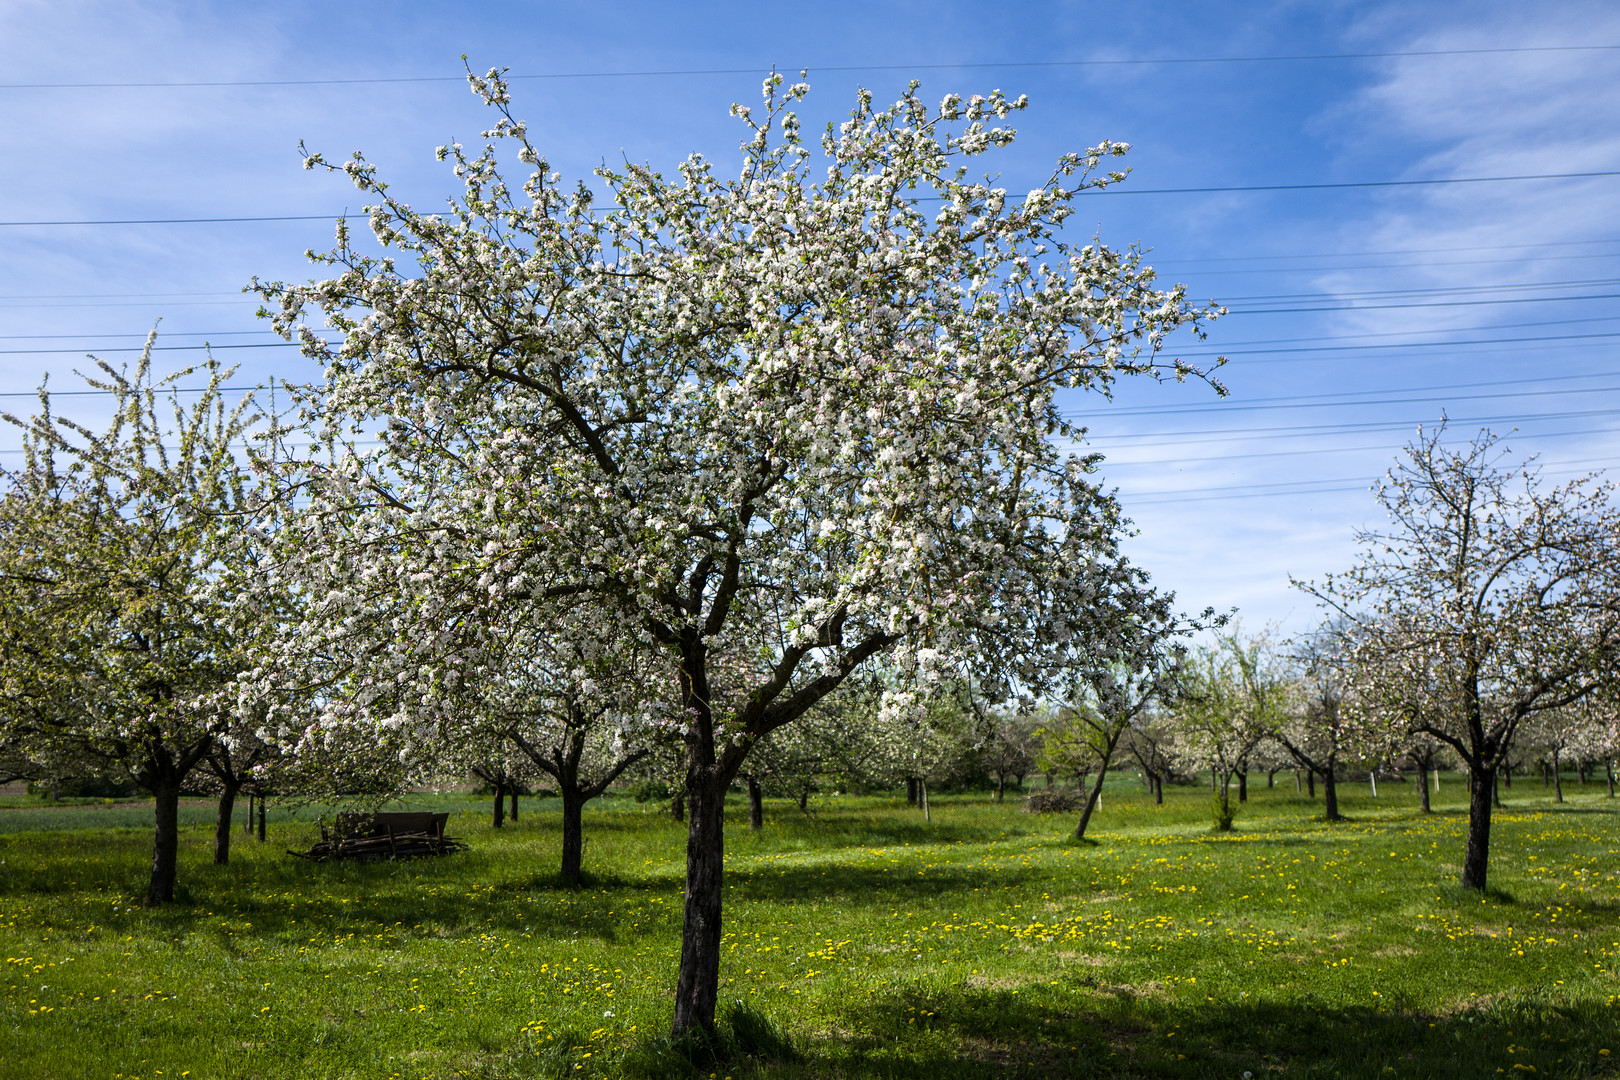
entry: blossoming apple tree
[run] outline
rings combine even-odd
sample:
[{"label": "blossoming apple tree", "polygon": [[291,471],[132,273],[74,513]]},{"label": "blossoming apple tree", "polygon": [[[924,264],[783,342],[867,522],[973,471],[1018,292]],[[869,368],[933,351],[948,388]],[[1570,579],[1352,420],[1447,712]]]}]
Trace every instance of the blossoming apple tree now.
[{"label": "blossoming apple tree", "polygon": [[104,363],[87,384],[106,393],[113,419],[103,432],[52,413],[49,393],[41,389],[41,412],[30,418],[4,417],[24,429],[23,466],[5,473],[0,509],[0,601],[5,633],[0,639],[0,745],[20,746],[46,771],[83,768],[128,776],[155,796],[154,846],[146,902],[156,906],[174,899],[179,789],[243,717],[238,680],[252,668],[276,610],[234,604],[222,585],[240,554],[240,519],[255,503],[253,482],[235,456],[258,418],[251,394],[231,409],[221,390],[231,371],[207,364],[208,383],[187,409],[173,390],[190,371],[154,379],[150,366],[153,334],[132,373]]},{"label": "blossoming apple tree", "polygon": [[1620,519],[1608,486],[1588,476],[1556,486],[1543,486],[1533,462],[1514,461],[1496,437],[1485,431],[1466,444],[1446,445],[1444,426],[1419,435],[1377,491],[1390,523],[1357,536],[1363,550],[1351,570],[1302,587],[1355,629],[1351,665],[1366,676],[1360,695],[1376,705],[1367,715],[1386,718],[1399,731],[1425,734],[1449,746],[1468,768],[1471,784],[1468,834],[1460,882],[1465,889],[1486,889],[1494,783],[1520,732],[1539,716],[1581,702],[1600,688],[1620,654]]},{"label": "blossoming apple tree", "polygon": [[[324,723],[375,721],[408,738],[438,726],[447,697],[421,689],[472,678],[482,654],[452,649],[458,623],[528,604],[569,647],[628,657],[648,676],[644,722],[683,746],[688,836],[685,917],[673,1023],[677,1033],[713,1027],[721,957],[722,799],[756,741],[800,717],[862,667],[883,658],[917,686],[974,656],[978,685],[1037,692],[1080,644],[1106,659],[1125,639],[1142,578],[1118,553],[1119,509],[1090,480],[1061,393],[1108,390],[1120,376],[1201,377],[1199,369],[1160,356],[1167,335],[1214,313],[1188,304],[1181,286],[1162,291],[1136,251],[1065,241],[1061,229],[1086,191],[1123,178],[1097,171],[1127,148],[1115,143],[1068,155],[1022,198],[967,176],[966,161],[1013,143],[1005,118],[1026,104],[998,93],[926,104],[914,86],[887,108],[862,91],[848,120],[822,134],[818,161],[793,110],[809,88],[770,76],[761,110],[733,107],[745,128],[740,167],[727,176],[696,155],[668,175],[643,164],[597,170],[598,187],[565,187],[511,111],[507,82],[496,72],[469,81],[498,117],[481,151],[441,146],[464,188],[442,213],[404,205],[364,158],[306,164],[340,171],[371,198],[369,227],[384,253],[364,253],[341,224],[325,281],[257,284],[275,326],[325,366],[325,384],[310,402],[333,445],[357,431],[376,435],[378,450],[337,455],[298,474],[303,526],[288,522],[280,572],[319,593],[293,638],[305,652],[363,630],[377,604],[413,628],[413,650],[380,658],[358,696],[390,701],[384,716],[335,701]],[[497,168],[502,145],[531,168],[516,187]],[[308,321],[314,311],[342,336],[331,344]]]}]

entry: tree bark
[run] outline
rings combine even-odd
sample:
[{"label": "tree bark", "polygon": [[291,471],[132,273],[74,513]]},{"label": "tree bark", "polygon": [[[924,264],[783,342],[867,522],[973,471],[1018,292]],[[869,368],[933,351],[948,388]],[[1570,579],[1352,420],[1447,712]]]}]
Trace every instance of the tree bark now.
[{"label": "tree bark", "polygon": [[255,792],[250,788],[248,802],[248,811],[246,819],[244,822],[244,832],[250,834],[253,832],[253,817],[255,798]]},{"label": "tree bark", "polygon": [[1316,796],[1315,783],[1315,771],[1307,768],[1306,773],[1307,794],[1309,799],[1314,800]]},{"label": "tree bark", "polygon": [[995,793],[995,802],[1004,802],[1005,775],[998,775]]},{"label": "tree bark", "polygon": [[1076,840],[1084,839],[1086,830],[1094,810],[1098,803],[1107,771],[1106,761],[1099,770],[1095,783],[1091,787],[1085,804],[1082,810],[1074,836]]},{"label": "tree bark", "polygon": [[266,819],[265,796],[261,791],[257,798],[257,841],[261,843],[266,842]]},{"label": "tree bark", "polygon": [[1428,768],[1420,763],[1418,767],[1418,772],[1416,784],[1420,798],[1421,813],[1432,813],[1429,787]]},{"label": "tree bark", "polygon": [[917,781],[916,777],[906,776],[907,794],[907,804],[914,807],[918,804]]},{"label": "tree bark", "polygon": [[1239,803],[1247,803],[1247,770],[1241,770],[1237,773],[1239,789]]},{"label": "tree bark", "polygon": [[747,778],[747,786],[749,801],[749,828],[755,832],[763,828],[763,817],[762,789],[756,777],[750,774]]},{"label": "tree bark", "polygon": [[674,821],[679,822],[685,822],[686,818],[685,809],[685,792],[677,792],[672,798],[670,806],[671,815]]},{"label": "tree bark", "polygon": [[798,800],[798,806],[802,813],[807,810],[807,804],[809,792],[809,787],[801,788]]},{"label": "tree bark", "polygon": [[1615,782],[1612,758],[1605,758],[1605,765],[1608,793],[1609,798],[1615,798]]},{"label": "tree bark", "polygon": [[[219,798],[213,849],[213,862],[217,865],[228,865],[234,805],[239,789],[233,785],[227,784],[222,786],[222,790]],[[248,825],[251,830],[252,814],[252,795],[250,791],[248,814]]]},{"label": "tree bark", "polygon": [[518,820],[519,814],[519,804],[518,806],[519,794],[517,785],[514,781],[509,791],[510,811],[509,816],[511,821],[515,824]]},{"label": "tree bark", "polygon": [[698,1028],[711,1035],[714,1031],[721,947],[721,921],[723,853],[723,810],[725,785],[712,768],[693,767],[687,782],[688,815],[687,874],[680,964],[677,982],[673,1030],[677,1036]]},{"label": "tree bark", "polygon": [[1461,878],[1462,888],[1482,890],[1486,888],[1492,805],[1492,770],[1470,764],[1470,809],[1466,849]]},{"label": "tree bark", "polygon": [[505,797],[505,783],[498,779],[494,784],[494,796],[492,812],[492,826],[496,829],[502,828],[504,823]]},{"label": "tree bark", "polygon": [[1163,785],[1163,778],[1158,774],[1154,774],[1154,793],[1156,806],[1162,806],[1164,802]]},{"label": "tree bark", "polygon": [[562,804],[562,835],[561,874],[570,885],[576,888],[581,886],[582,853],[583,841],[582,812],[585,801],[576,787],[564,783],[560,788]]},{"label": "tree bark", "polygon": [[146,906],[153,907],[173,901],[176,876],[178,841],[178,812],[179,782],[166,780],[152,786],[155,798],[155,824],[154,847]]},{"label": "tree bark", "polygon": [[1324,821],[1335,822],[1343,820],[1338,808],[1335,770],[1331,761],[1329,767],[1323,771],[1324,809]]},{"label": "tree bark", "polygon": [[1552,771],[1555,800],[1558,804],[1564,802],[1561,781],[1560,759],[1556,746],[1553,750],[1551,767]]}]

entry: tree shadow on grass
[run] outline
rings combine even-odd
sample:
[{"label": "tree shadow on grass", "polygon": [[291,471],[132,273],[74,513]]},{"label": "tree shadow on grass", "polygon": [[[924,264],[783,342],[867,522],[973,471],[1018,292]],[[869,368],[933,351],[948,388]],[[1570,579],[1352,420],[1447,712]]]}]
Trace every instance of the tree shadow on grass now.
[{"label": "tree shadow on grass", "polygon": [[770,1076],[891,1077],[895,1078],[1114,1077],[1169,1078],[1271,1076],[1381,1080],[1391,1075],[1466,1079],[1523,1072],[1545,1076],[1612,1076],[1620,1049],[1620,1016],[1596,1003],[1569,1004],[1529,993],[1514,1000],[1484,1000],[1443,1013],[1338,1006],[1325,1000],[1213,1002],[1200,995],[1174,996],[1159,986],[1126,987],[1070,975],[1049,983],[908,990],[873,998],[829,1020],[838,1033],[800,1041],[805,1063],[764,1073]]},{"label": "tree shadow on grass", "polygon": [[785,905],[804,901],[898,907],[907,910],[934,907],[946,895],[961,896],[992,884],[996,889],[1015,888],[1039,879],[1051,879],[1052,871],[1033,868],[998,867],[992,872],[982,867],[948,865],[925,868],[920,874],[914,862],[887,866],[818,863],[806,866],[788,866],[727,872],[728,898]]}]

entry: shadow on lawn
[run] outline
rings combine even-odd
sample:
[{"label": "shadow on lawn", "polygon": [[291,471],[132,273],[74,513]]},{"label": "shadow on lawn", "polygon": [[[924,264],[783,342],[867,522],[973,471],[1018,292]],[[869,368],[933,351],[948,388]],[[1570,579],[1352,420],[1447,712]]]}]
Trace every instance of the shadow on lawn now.
[{"label": "shadow on lawn", "polygon": [[1488,1001],[1444,1015],[1339,1007],[1324,1001],[1219,1003],[1168,997],[1160,987],[1134,989],[1066,975],[1052,985],[958,988],[934,993],[915,991],[856,1006],[830,1023],[858,1032],[800,1041],[804,1061],[770,1068],[762,1075],[917,1078],[1090,1077],[1181,1078],[1267,1076],[1338,1078],[1432,1077],[1467,1078],[1497,1075],[1614,1076],[1620,1051],[1620,1020],[1613,1009],[1533,1000]]}]

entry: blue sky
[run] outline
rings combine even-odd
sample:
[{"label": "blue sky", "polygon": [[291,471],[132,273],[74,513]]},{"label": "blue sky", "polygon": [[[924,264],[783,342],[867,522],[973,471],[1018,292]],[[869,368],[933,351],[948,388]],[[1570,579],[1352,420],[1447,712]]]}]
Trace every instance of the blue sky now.
[{"label": "blue sky", "polygon": [[[489,118],[458,78],[461,56],[517,74],[515,106],[556,168],[572,179],[622,155],[668,167],[693,150],[727,162],[739,137],[727,105],[755,101],[764,71],[811,69],[807,122],[841,117],[859,84],[891,99],[914,74],[930,97],[1000,88],[1031,97],[1017,146],[997,163],[1009,191],[1028,190],[1057,155],[1111,138],[1132,143],[1130,189],[1224,188],[1620,171],[1620,46],[1620,16],[1613,4],[1408,3],[864,4],[176,4],[0,1],[0,221],[20,222],[338,214],[361,204],[355,189],[299,167],[298,141],[337,157],[361,148],[417,207],[435,207],[456,185],[431,149],[453,138],[472,143]],[[1077,216],[1074,235],[1149,246],[1163,277],[1233,309],[1204,342],[1179,341],[1181,354],[1228,354],[1225,401],[1200,386],[1127,385],[1114,401],[1072,400],[1140,532],[1130,551],[1189,608],[1238,606],[1248,624],[1307,630],[1317,614],[1287,583],[1345,567],[1355,528],[1381,520],[1369,487],[1419,425],[1450,415],[1458,439],[1490,425],[1557,479],[1610,464],[1620,443],[1620,176],[1560,180],[1094,196]],[[241,289],[249,278],[306,278],[303,250],[329,246],[330,220],[196,224],[0,226],[0,393],[29,392],[47,371],[64,390],[87,352],[122,360],[159,317],[166,347],[212,343],[251,380],[315,376],[293,349],[274,348]],[[164,367],[199,355],[173,350]]]}]

